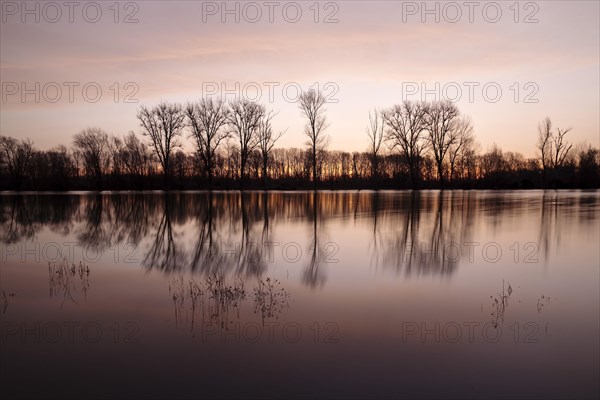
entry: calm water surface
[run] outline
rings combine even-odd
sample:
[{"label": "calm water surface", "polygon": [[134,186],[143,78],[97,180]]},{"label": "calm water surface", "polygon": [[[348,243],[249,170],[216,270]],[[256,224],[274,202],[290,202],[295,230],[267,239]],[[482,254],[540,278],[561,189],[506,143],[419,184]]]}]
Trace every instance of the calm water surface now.
[{"label": "calm water surface", "polygon": [[1,297],[1,392],[14,397],[137,397],[141,398],[232,397],[349,397],[598,398],[599,350],[600,191],[550,191],[358,192],[145,193],[0,195]]}]

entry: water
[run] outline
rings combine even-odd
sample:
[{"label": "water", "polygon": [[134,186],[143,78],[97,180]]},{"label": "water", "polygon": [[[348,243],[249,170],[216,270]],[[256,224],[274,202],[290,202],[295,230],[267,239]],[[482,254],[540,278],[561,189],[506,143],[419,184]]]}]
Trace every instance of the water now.
[{"label": "water", "polygon": [[0,196],[2,320],[1,388],[12,397],[138,397],[142,398],[229,397],[515,397],[574,398],[599,396],[599,346],[600,192],[596,191],[436,191],[432,192],[287,192],[140,194],[36,194]]}]

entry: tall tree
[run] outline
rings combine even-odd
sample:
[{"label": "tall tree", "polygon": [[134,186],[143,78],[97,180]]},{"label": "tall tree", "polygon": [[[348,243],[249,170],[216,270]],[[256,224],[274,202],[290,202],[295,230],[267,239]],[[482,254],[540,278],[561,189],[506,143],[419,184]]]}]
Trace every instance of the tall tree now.
[{"label": "tall tree", "polygon": [[121,179],[124,172],[124,164],[123,155],[125,151],[125,146],[123,140],[119,137],[115,136],[111,136],[109,139],[109,152],[110,158],[112,163],[111,174],[114,178]]},{"label": "tall tree", "polygon": [[547,170],[552,164],[552,124],[550,118],[546,117],[538,126],[538,138],[536,146],[539,152],[539,155],[542,166],[542,185],[545,186],[546,182]]},{"label": "tall tree", "polygon": [[384,137],[384,124],[383,119],[381,116],[381,112],[374,108],[372,115],[369,111],[369,124],[366,129],[366,132],[369,139],[369,143],[368,150],[370,158],[371,168],[371,178],[375,181],[377,181],[379,174],[379,153]]},{"label": "tall tree", "polygon": [[163,171],[165,188],[168,188],[169,177],[171,170],[171,161],[173,150],[181,145],[178,139],[181,135],[181,131],[185,124],[185,113],[181,105],[163,102],[158,105],[150,109],[143,105],[137,115],[141,126],[144,130],[143,134],[150,138],[152,147],[161,165]]},{"label": "tall tree", "polygon": [[420,164],[422,155],[427,147],[427,141],[425,140],[424,133],[426,126],[426,104],[422,102],[405,101],[401,104],[395,105],[383,113],[383,118],[387,127],[386,134],[386,139],[391,145],[391,149],[399,148],[401,154],[404,158],[409,170],[411,178],[411,184],[414,189],[418,187],[420,175]]},{"label": "tall tree", "polygon": [[229,132],[237,139],[240,158],[240,186],[243,186],[246,171],[246,167],[250,153],[255,149],[258,144],[258,131],[260,123],[266,112],[265,107],[255,102],[244,99],[237,99],[230,103],[230,112],[228,120],[228,124],[230,128]]},{"label": "tall tree", "polygon": [[268,177],[268,162],[275,144],[283,135],[288,130],[281,131],[274,133],[272,128],[271,121],[276,114],[272,110],[264,115],[259,124],[258,133],[258,146],[261,152],[262,166],[262,174],[263,184],[266,184]]},{"label": "tall tree", "polygon": [[578,185],[581,187],[592,187],[597,186],[600,181],[600,150],[595,148],[588,144],[581,147],[577,153],[578,157]]},{"label": "tall tree", "polygon": [[143,187],[143,181],[145,176],[149,174],[153,158],[152,154],[145,143],[143,143],[133,131],[130,131],[124,139],[124,148],[123,153],[121,156],[125,172],[130,176],[137,188]]},{"label": "tall tree", "polygon": [[325,107],[326,99],[322,93],[313,89],[302,92],[298,100],[302,115],[308,120],[304,131],[308,138],[307,144],[309,148],[312,167],[312,174],[313,184],[316,188],[318,178],[317,167],[317,158],[320,153],[324,151],[328,143],[328,139],[323,132],[328,126],[325,113],[326,111]]},{"label": "tall tree", "polygon": [[444,186],[444,163],[448,150],[456,143],[458,136],[458,125],[459,111],[456,105],[449,101],[429,103],[425,108],[426,117],[425,120],[426,127],[428,134],[428,140],[432,150],[436,164],[439,182],[442,189]]},{"label": "tall tree", "polygon": [[28,166],[34,153],[33,144],[29,139],[18,140],[11,137],[0,136],[0,163],[5,165],[11,178],[13,187],[17,190],[21,188]]},{"label": "tall tree", "polygon": [[80,132],[74,136],[74,147],[82,159],[84,171],[92,180],[96,189],[101,190],[103,183],[103,177],[108,171],[110,164],[110,147],[108,134],[100,128],[87,128]]},{"label": "tall tree", "polygon": [[203,164],[204,164],[206,176],[208,180],[209,188],[212,188],[212,183],[215,160],[219,145],[222,141],[228,137],[228,133],[224,128],[228,121],[229,115],[229,111],[224,101],[220,99],[204,98],[195,103],[187,105],[186,112],[187,119],[191,130],[191,136],[194,140],[196,145],[197,151]]},{"label": "tall tree", "polygon": [[573,145],[566,141],[565,136],[572,128],[570,128],[563,130],[557,127],[556,133],[553,137],[553,167],[558,168],[562,167],[567,156]]},{"label": "tall tree", "polygon": [[450,176],[449,176],[451,185],[454,179],[457,161],[471,153],[475,144],[475,140],[473,134],[473,129],[470,117],[462,116],[457,122],[456,131],[456,140],[450,147],[448,151],[449,159]]},{"label": "tall tree", "polygon": [[69,189],[69,180],[74,174],[74,164],[70,154],[66,146],[60,145],[52,149],[47,152],[48,163],[47,167],[52,187],[59,189]]}]

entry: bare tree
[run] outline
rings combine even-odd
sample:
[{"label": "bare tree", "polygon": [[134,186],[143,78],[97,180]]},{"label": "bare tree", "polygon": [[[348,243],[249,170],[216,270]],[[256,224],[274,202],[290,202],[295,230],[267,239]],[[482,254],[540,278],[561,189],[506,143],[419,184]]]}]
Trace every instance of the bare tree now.
[{"label": "bare tree", "polygon": [[13,187],[18,190],[22,184],[29,164],[34,153],[33,144],[29,139],[20,140],[10,137],[0,136],[0,164],[5,164],[13,183]]},{"label": "bare tree", "polygon": [[313,89],[308,90],[310,91],[302,92],[298,100],[302,115],[308,119],[304,132],[308,137],[307,145],[309,146],[312,168],[312,175],[313,183],[316,187],[318,177],[317,168],[317,158],[320,153],[324,151],[328,143],[328,139],[325,135],[324,132],[328,125],[325,114],[325,107],[326,99],[322,93]]},{"label": "bare tree", "polygon": [[228,123],[230,127],[230,132],[238,140],[240,160],[240,186],[243,186],[246,167],[250,153],[255,149],[258,144],[258,131],[260,123],[266,111],[264,106],[252,101],[244,99],[237,99],[230,104],[231,113],[229,114]]},{"label": "bare tree", "polygon": [[153,156],[146,144],[141,141],[133,131],[130,131],[124,139],[125,146],[121,155],[121,161],[123,165],[124,172],[130,176],[134,183],[138,188],[142,187],[142,182],[145,176],[151,172],[151,165],[153,161]]},{"label": "bare tree", "polygon": [[450,172],[450,183],[454,181],[456,164],[459,159],[470,152],[474,145],[473,127],[472,126],[470,117],[465,117],[458,119],[456,126],[456,140],[450,147],[448,151]]},{"label": "bare tree", "polygon": [[579,185],[582,187],[591,187],[595,184],[597,185],[600,180],[600,149],[594,148],[589,144],[586,145],[582,144],[575,152],[578,158],[578,175]]},{"label": "bare tree", "polygon": [[565,135],[573,128],[569,128],[565,130],[561,130],[560,128],[556,128],[556,135],[553,135],[554,154],[553,155],[553,168],[559,168],[563,165],[565,160],[568,155],[572,145],[565,140]]},{"label": "bare tree", "polygon": [[283,135],[288,130],[280,131],[274,135],[271,124],[271,120],[277,114],[271,111],[264,115],[259,124],[258,133],[258,146],[261,152],[262,164],[262,173],[263,183],[266,184],[268,177],[267,169],[272,150],[275,144]]},{"label": "bare tree", "polygon": [[48,160],[47,171],[50,177],[53,187],[57,189],[69,189],[69,178],[74,175],[74,164],[71,155],[66,146],[60,145],[52,149],[47,152]]},{"label": "bare tree", "polygon": [[404,101],[402,104],[394,106],[383,113],[383,119],[387,127],[386,134],[386,139],[391,145],[391,149],[398,147],[402,156],[404,157],[410,171],[412,188],[416,188],[418,184],[421,158],[423,153],[427,146],[424,136],[426,112],[426,105],[422,102],[418,102]]},{"label": "bare tree", "polygon": [[110,136],[109,139],[109,152],[110,158],[112,163],[111,174],[116,177],[121,177],[124,172],[124,164],[123,155],[125,151],[125,147],[124,143],[122,139],[116,136]]},{"label": "bare tree", "polygon": [[219,145],[224,139],[228,137],[228,133],[224,128],[228,121],[229,115],[229,111],[224,101],[220,99],[204,98],[193,104],[188,104],[186,111],[189,126],[191,127],[191,136],[195,141],[198,153],[205,167],[205,172],[208,179],[210,189],[212,186],[212,182],[215,159]]},{"label": "bare tree", "polygon": [[493,176],[507,171],[509,168],[505,155],[498,145],[494,143],[491,148],[491,149],[481,156],[480,167],[482,173],[485,179]]},{"label": "bare tree", "polygon": [[452,146],[456,143],[458,135],[458,125],[457,121],[460,113],[456,105],[449,101],[443,101],[430,104],[425,108],[426,112],[425,122],[428,135],[428,140],[432,150],[436,164],[439,179],[441,187],[444,188],[444,162],[447,153]]},{"label": "bare tree", "polygon": [[168,187],[168,178],[170,173],[172,152],[175,148],[180,147],[180,143],[177,138],[181,136],[181,131],[185,123],[185,114],[180,104],[162,103],[150,109],[143,105],[137,115],[141,126],[144,130],[143,134],[151,138],[151,144],[163,170],[165,186]]},{"label": "bare tree", "polygon": [[371,163],[371,178],[377,181],[379,174],[379,153],[384,137],[384,122],[380,110],[374,109],[372,115],[369,111],[369,124],[366,130],[367,135],[369,139],[369,145],[368,149]]},{"label": "bare tree", "polygon": [[538,125],[538,140],[536,146],[539,152],[540,160],[542,164],[542,177],[543,185],[545,185],[547,170],[552,164],[552,124],[550,118],[546,117],[543,122]]},{"label": "bare tree", "polygon": [[134,132],[130,131],[124,139],[126,149],[126,153],[124,161],[126,172],[132,175],[143,175],[148,173],[149,165],[152,160],[152,156],[149,151],[148,147],[141,141],[138,138]]},{"label": "bare tree", "polygon": [[90,176],[95,185],[98,190],[102,190],[102,180],[110,165],[110,147],[108,134],[99,128],[87,128],[80,132],[74,136],[74,147],[81,157],[86,175]]}]

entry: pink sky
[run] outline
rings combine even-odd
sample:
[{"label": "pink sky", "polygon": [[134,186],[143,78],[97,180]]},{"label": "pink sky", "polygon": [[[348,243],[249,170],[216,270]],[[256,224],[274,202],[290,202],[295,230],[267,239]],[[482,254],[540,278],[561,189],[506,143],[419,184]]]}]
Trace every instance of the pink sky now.
[{"label": "pink sky", "polygon": [[[119,3],[117,16],[112,2],[97,2],[102,13],[96,22],[95,4],[75,2],[71,23],[68,9],[61,0],[48,7],[45,3],[27,2],[27,10],[39,10],[39,23],[35,14],[24,13],[22,2],[3,2],[0,30],[0,63],[2,90],[0,134],[32,139],[40,149],[71,143],[72,135],[91,125],[121,136],[131,130],[140,131],[135,115],[141,104],[152,105],[164,100],[184,102],[196,100],[215,84],[254,97],[257,85],[261,91],[260,102],[279,112],[274,121],[275,129],[289,129],[279,144],[285,147],[303,147],[303,121],[294,99],[296,88],[319,87],[336,102],[328,104],[330,149],[365,150],[368,113],[373,107],[384,108],[407,99],[419,100],[424,94],[420,89],[411,97],[406,91],[414,83],[433,90],[425,99],[430,100],[463,92],[457,106],[472,117],[478,141],[484,150],[496,143],[506,150],[533,156],[537,123],[548,115],[559,128],[573,127],[570,140],[600,146],[599,1],[520,2],[516,8],[513,2],[475,2],[471,21],[466,3],[428,2],[428,10],[438,7],[440,22],[436,22],[434,13],[422,15],[422,2],[379,2],[312,2],[232,2],[156,1]],[[31,93],[22,100],[21,83],[32,89],[39,82],[39,103]],[[103,91],[97,102],[86,101],[82,88],[88,83],[88,97],[94,98],[96,85]],[[67,82],[76,82],[71,102]],[[503,91],[497,102],[492,102],[497,87]],[[494,24],[497,4],[502,13]],[[127,94],[139,103],[125,103]],[[222,15],[225,7],[239,11]],[[123,23],[127,16],[138,22]],[[296,23],[296,3],[301,12]],[[473,87],[473,98],[469,100],[469,87]],[[268,19],[271,6],[273,22]],[[488,99],[482,89],[486,84]],[[524,23],[527,18],[538,22]],[[58,97],[56,86],[63,91]],[[115,103],[116,87],[120,89]],[[328,16],[332,23],[323,23]]]}]

